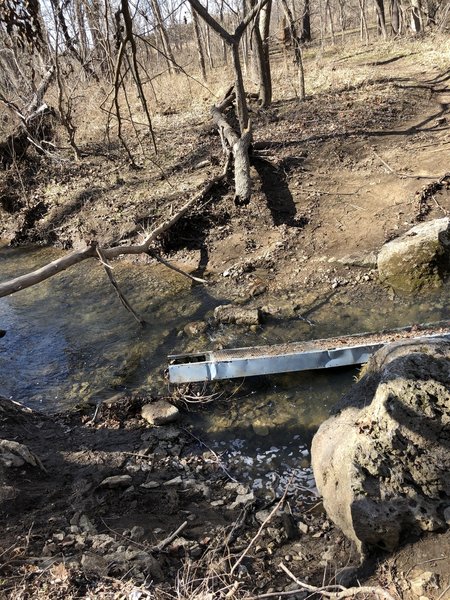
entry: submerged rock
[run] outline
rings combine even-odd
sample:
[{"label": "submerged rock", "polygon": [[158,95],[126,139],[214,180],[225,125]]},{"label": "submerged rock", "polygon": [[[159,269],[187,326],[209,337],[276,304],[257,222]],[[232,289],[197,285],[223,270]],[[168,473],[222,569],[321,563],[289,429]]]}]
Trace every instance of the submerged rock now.
[{"label": "submerged rock", "polygon": [[321,425],[312,442],[312,465],[318,488],[323,497],[325,508],[329,516],[356,545],[362,553],[374,546],[390,550],[395,548],[403,535],[446,528],[445,510],[450,506],[450,343],[441,339],[400,342],[387,346],[375,354],[364,369],[364,376],[342,400],[337,413]]},{"label": "submerged rock", "polygon": [[380,281],[384,282],[397,290],[405,292],[412,292],[425,286],[434,287],[441,285],[442,281],[450,272],[450,218],[444,218],[423,223],[414,227],[404,234],[384,245],[379,253],[377,261]]},{"label": "submerged rock", "polygon": [[255,308],[245,308],[229,304],[218,306],[214,311],[214,317],[217,322],[225,324],[252,325],[258,325],[261,321],[261,313],[259,309]]}]

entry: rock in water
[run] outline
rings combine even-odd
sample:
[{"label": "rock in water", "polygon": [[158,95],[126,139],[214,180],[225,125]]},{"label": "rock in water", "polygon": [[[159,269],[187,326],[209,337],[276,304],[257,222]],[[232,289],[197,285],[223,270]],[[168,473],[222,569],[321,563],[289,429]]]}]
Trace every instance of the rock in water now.
[{"label": "rock in water", "polygon": [[393,550],[403,535],[440,529],[447,526],[445,512],[450,503],[450,342],[437,339],[408,341],[387,346],[376,353],[363,370],[363,376],[343,399],[332,417],[323,423],[314,437],[312,445],[312,465],[318,488],[323,497],[324,506],[329,516],[348,538],[354,540],[360,552],[364,553],[374,547]]},{"label": "rock in water", "polygon": [[261,321],[261,314],[259,309],[255,308],[245,308],[229,304],[227,305],[221,305],[215,308],[214,313],[214,317],[218,323],[227,324],[248,325],[258,325]]},{"label": "rock in water", "polygon": [[150,425],[154,426],[163,425],[177,420],[179,416],[179,412],[177,408],[168,402],[162,400],[144,405],[141,410],[141,415]]},{"label": "rock in water", "polygon": [[380,281],[384,282],[397,290],[405,292],[412,292],[425,286],[436,287],[440,285],[445,277],[450,273],[450,218],[442,218],[417,225],[401,236],[385,244],[379,253],[377,262]]}]

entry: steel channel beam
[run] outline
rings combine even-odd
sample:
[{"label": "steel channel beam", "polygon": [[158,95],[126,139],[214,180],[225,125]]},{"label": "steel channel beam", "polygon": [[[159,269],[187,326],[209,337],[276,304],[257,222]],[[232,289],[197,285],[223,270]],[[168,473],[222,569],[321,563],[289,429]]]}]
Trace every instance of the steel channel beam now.
[{"label": "steel channel beam", "polygon": [[[233,354],[237,350],[229,350],[229,359],[226,351],[220,351],[220,358],[215,357],[214,351],[195,354],[168,356],[174,361],[169,366],[169,378],[171,383],[181,383],[219,380],[280,373],[331,368],[361,364],[367,362],[372,354],[389,342],[383,341],[378,343],[364,344],[306,351],[288,352],[264,355],[263,348],[257,348],[239,349],[239,356],[233,358]],[[450,339],[450,332],[434,334],[407,338],[411,341],[424,340],[440,337]]]}]

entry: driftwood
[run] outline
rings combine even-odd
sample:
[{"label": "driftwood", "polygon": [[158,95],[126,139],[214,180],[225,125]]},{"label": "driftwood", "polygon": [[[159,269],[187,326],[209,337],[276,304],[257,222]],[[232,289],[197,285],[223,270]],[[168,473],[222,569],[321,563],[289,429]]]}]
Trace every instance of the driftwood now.
[{"label": "driftwood", "polygon": [[[100,248],[101,259],[103,263],[123,255],[149,254],[152,244],[158,237],[176,223],[197,203],[203,199],[211,190],[217,184],[225,178],[228,168],[228,160],[222,173],[211,179],[207,185],[180,208],[180,210],[157,226],[148,234],[143,243],[127,246],[117,246],[109,248]],[[84,249],[77,251],[55,260],[32,272],[15,278],[11,280],[0,283],[0,298],[17,292],[37,284],[85,260],[93,258],[99,258],[99,244],[94,243]]]},{"label": "driftwood", "polygon": [[226,153],[232,152],[234,160],[235,194],[235,201],[236,205],[248,205],[251,195],[251,180],[250,173],[249,148],[252,138],[251,125],[250,121],[240,137],[230,124],[225,116],[223,111],[233,102],[234,94],[229,93],[219,105],[213,106],[212,111],[213,120],[219,131],[224,149]]}]

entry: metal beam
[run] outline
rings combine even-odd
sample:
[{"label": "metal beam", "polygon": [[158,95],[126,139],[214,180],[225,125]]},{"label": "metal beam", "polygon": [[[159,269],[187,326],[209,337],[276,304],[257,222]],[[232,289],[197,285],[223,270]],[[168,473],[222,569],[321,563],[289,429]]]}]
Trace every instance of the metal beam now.
[{"label": "metal beam", "polygon": [[450,322],[404,328],[380,333],[364,333],[356,335],[287,344],[214,351],[209,351],[202,353],[169,356],[169,378],[172,383],[211,381],[260,375],[330,368],[361,364],[367,362],[372,354],[387,344],[404,339],[415,340],[423,340],[440,337],[450,339]]}]

